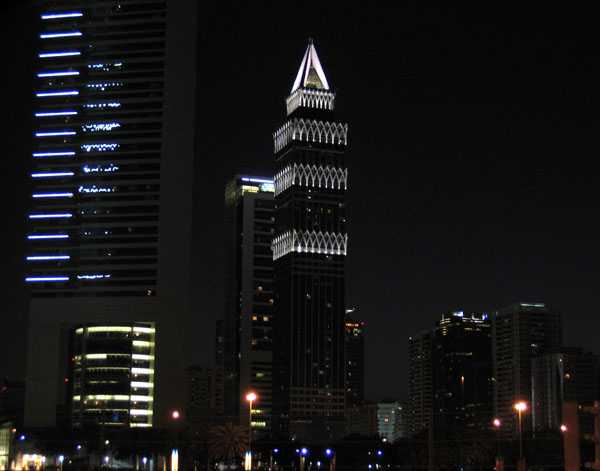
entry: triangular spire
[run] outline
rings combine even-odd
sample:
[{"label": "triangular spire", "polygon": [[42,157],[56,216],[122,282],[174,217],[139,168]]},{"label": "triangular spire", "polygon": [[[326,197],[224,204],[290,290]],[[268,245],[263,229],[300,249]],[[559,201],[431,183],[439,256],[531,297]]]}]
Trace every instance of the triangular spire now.
[{"label": "triangular spire", "polygon": [[304,55],[290,94],[300,88],[312,88],[329,90],[329,85],[318,57],[318,56],[311,37]]}]

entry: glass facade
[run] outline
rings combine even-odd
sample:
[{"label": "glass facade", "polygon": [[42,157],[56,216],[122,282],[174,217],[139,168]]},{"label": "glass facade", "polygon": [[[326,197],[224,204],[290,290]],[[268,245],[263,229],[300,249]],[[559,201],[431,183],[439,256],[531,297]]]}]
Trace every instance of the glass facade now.
[{"label": "glass facade", "polygon": [[74,428],[88,425],[142,427],[152,427],[153,417],[155,365],[155,326],[149,323],[132,323],[134,324],[87,325],[76,328],[73,333],[72,368],[71,380],[72,420]]},{"label": "glass facade", "polygon": [[28,234],[29,245],[26,280],[34,297],[87,296],[154,296],[157,288],[158,224],[162,143],[165,68],[166,1],[143,1],[95,2],[50,0],[40,2],[39,30],[35,76],[37,81],[34,93],[34,145],[31,176],[32,188]]}]

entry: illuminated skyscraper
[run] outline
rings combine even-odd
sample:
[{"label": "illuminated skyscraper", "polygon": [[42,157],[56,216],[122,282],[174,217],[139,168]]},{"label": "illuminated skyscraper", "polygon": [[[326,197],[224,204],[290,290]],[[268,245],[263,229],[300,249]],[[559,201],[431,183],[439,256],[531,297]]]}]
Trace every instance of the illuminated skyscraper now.
[{"label": "illuminated skyscraper", "polygon": [[249,408],[244,396],[249,391],[254,391],[259,396],[253,407],[252,426],[254,439],[269,435],[271,427],[273,338],[272,332],[273,316],[273,264],[271,246],[274,224],[273,179],[239,176],[228,182],[225,195],[226,209],[226,239],[227,249],[226,282],[226,300],[224,324],[224,361],[225,415],[247,425]]},{"label": "illuminated skyscraper", "polygon": [[190,299],[191,202],[195,131],[196,2],[168,2],[164,0],[79,1],[39,0],[39,29],[34,94],[35,124],[31,174],[32,188],[28,233],[27,275],[25,280],[31,290],[26,409],[27,426],[52,426],[67,408],[62,378],[66,377],[69,331],[75,325],[89,323],[154,322],[157,330],[157,390],[154,414],[156,425],[167,419],[167,408],[183,406],[185,395],[181,333],[188,316]]},{"label": "illuminated skyscraper", "polygon": [[314,45],[310,41],[303,58],[298,73],[286,102],[287,114],[285,122],[274,134],[274,148],[276,164],[275,187],[275,236],[273,242],[273,258],[275,263],[276,299],[275,339],[278,364],[274,380],[274,418],[278,432],[316,441],[329,440],[343,434],[345,385],[344,340],[345,293],[344,269],[347,244],[345,196],[348,174],[344,159],[348,143],[348,125],[335,120],[334,113],[335,96],[324,73]]}]

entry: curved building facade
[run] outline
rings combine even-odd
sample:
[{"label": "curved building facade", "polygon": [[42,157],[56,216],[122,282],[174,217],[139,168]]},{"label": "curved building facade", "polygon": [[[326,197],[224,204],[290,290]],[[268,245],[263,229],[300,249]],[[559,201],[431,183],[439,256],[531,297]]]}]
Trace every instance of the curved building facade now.
[{"label": "curved building facade", "polygon": [[88,425],[138,427],[151,427],[153,423],[155,360],[155,326],[150,323],[140,323],[124,324],[91,324],[76,328],[73,333],[72,344],[72,371],[71,375],[72,395],[72,423],[75,428]]}]

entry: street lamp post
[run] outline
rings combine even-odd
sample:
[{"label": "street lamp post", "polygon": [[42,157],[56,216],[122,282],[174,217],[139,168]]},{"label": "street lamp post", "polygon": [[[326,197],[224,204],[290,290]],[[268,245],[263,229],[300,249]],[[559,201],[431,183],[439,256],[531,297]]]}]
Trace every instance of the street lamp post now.
[{"label": "street lamp post", "polygon": [[249,404],[248,435],[248,441],[249,463],[249,468],[252,469],[252,410],[253,402],[257,400],[257,396],[255,392],[248,392],[245,397]]},{"label": "street lamp post", "polygon": [[527,409],[527,403],[523,401],[520,401],[514,404],[514,408],[517,412],[518,416],[518,423],[519,445],[519,469],[524,469],[523,462],[523,438],[522,415]]}]

